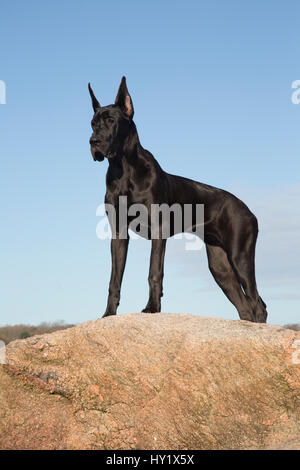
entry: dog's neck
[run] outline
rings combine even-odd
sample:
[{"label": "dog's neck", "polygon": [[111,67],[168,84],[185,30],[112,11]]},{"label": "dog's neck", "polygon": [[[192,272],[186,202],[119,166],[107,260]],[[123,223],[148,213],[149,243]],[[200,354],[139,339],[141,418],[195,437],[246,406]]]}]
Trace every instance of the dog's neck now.
[{"label": "dog's neck", "polygon": [[135,124],[132,120],[128,134],[125,138],[121,148],[119,150],[114,158],[109,159],[109,167],[108,171],[119,175],[119,177],[126,173],[134,171],[139,167],[144,166],[149,163],[148,153],[141,145]]},{"label": "dog's neck", "polygon": [[132,121],[131,120],[130,128],[128,134],[125,139],[121,152],[122,152],[122,158],[125,158],[128,163],[134,163],[141,153],[141,150],[143,150],[142,146],[141,146],[137,130],[134,122]]}]

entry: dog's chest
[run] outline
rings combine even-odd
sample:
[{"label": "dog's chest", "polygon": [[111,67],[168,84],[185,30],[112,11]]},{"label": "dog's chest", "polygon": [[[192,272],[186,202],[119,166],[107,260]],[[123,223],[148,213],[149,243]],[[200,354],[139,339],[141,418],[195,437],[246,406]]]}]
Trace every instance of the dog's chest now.
[{"label": "dog's chest", "polygon": [[120,178],[122,179],[110,181],[112,182],[107,185],[105,200],[117,207],[120,203],[120,198],[124,200],[126,198],[127,205],[130,206],[134,204],[147,204],[149,201],[149,193],[146,195],[144,190],[128,178]]}]

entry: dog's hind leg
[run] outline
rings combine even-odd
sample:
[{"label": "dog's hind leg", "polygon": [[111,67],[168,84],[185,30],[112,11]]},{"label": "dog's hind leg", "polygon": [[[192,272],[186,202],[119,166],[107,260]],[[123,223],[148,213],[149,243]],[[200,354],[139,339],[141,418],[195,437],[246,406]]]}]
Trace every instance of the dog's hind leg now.
[{"label": "dog's hind leg", "polygon": [[229,262],[226,252],[220,247],[206,244],[209,268],[216,282],[227,297],[237,309],[240,317],[242,320],[255,321],[255,319],[251,307],[244,294],[233,270]]},{"label": "dog's hind leg", "polygon": [[235,238],[236,243],[231,244],[230,248],[228,251],[228,257],[239,282],[243,288],[247,299],[251,306],[255,322],[266,323],[267,315],[266,305],[261,298],[257,290],[255,275],[255,248],[258,230],[257,229],[257,222],[254,218],[254,230],[248,231],[248,233],[243,232]]},{"label": "dog's hind leg", "polygon": [[149,299],[145,309],[142,310],[142,312],[149,313],[153,313],[160,312],[161,308],[161,298],[163,295],[163,289],[162,285],[163,281],[163,273],[164,262],[166,243],[166,239],[153,239],[152,242],[151,254],[149,275],[148,279],[149,285]]}]

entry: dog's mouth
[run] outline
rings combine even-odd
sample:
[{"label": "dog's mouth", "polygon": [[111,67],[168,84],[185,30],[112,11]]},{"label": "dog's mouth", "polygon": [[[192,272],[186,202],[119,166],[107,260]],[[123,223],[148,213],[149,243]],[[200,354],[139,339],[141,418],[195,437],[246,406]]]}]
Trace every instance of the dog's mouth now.
[{"label": "dog's mouth", "polygon": [[90,145],[92,146],[90,148],[92,156],[95,162],[96,161],[102,162],[104,160],[105,156],[101,150],[100,151],[99,146]]},{"label": "dog's mouth", "polygon": [[102,162],[105,158],[105,157],[109,159],[114,157],[114,153],[108,150],[103,152],[103,149],[98,148],[101,146],[97,145],[91,145],[91,153],[94,160],[95,161]]},{"label": "dog's mouth", "polygon": [[96,151],[92,153],[94,154],[93,155],[94,161],[99,161],[99,162],[103,161],[105,157],[101,151],[97,150]]}]

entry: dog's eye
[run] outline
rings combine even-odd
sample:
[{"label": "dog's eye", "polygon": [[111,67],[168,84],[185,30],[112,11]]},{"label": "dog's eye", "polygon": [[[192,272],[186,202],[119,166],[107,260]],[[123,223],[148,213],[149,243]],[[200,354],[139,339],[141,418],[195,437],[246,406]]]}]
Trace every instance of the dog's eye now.
[{"label": "dog's eye", "polygon": [[112,125],[113,125],[115,121],[114,120],[113,118],[109,117],[108,116],[105,120],[106,123],[111,126]]}]

